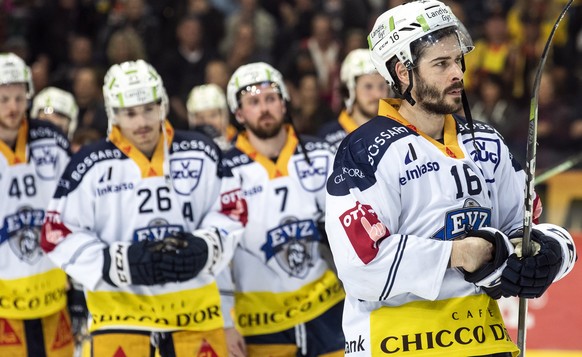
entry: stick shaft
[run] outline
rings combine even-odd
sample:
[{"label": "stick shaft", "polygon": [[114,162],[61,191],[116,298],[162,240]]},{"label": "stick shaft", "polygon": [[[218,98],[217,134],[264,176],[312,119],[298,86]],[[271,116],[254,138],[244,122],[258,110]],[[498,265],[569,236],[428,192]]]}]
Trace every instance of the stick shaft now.
[{"label": "stick shaft", "polygon": [[[531,240],[531,233],[533,217],[533,205],[536,159],[537,133],[538,117],[538,109],[539,87],[543,70],[553,38],[558,27],[565,14],[572,4],[574,0],[569,0],[562,10],[554,25],[546,43],[537,69],[530,103],[530,113],[527,142],[526,167],[526,178],[525,209],[523,223],[523,258],[530,256],[532,253],[530,244]],[[518,326],[518,339],[517,343],[520,350],[520,357],[525,357],[526,351],[526,334],[527,302],[525,298],[519,298]]]}]

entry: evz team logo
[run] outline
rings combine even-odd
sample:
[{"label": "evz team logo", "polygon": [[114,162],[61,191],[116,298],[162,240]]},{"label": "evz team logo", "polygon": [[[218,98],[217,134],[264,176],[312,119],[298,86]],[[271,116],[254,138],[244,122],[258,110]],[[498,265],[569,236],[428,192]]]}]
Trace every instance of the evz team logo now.
[{"label": "evz team logo", "polygon": [[313,264],[312,262],[317,253],[317,244],[320,239],[319,233],[313,220],[309,219],[305,220],[298,220],[294,217],[290,217],[282,220],[279,226],[272,229],[267,232],[267,242],[260,248],[265,254],[265,261],[269,261],[273,256],[280,267],[291,276],[298,278],[305,278]]},{"label": "evz team logo", "polygon": [[489,208],[482,207],[473,199],[467,199],[464,204],[464,207],[459,209],[453,210],[446,213],[444,226],[433,235],[433,238],[441,240],[450,240],[464,236],[469,230],[478,230],[484,227],[489,227],[491,224],[491,209]]},{"label": "evz team logo", "polygon": [[7,237],[9,241],[9,245],[16,256],[23,261],[32,264],[36,263],[41,257],[42,253],[39,242],[40,234],[40,228],[44,220],[45,215],[43,210],[26,206],[20,208],[13,214],[6,216],[4,220],[3,227],[0,231],[0,237]]},{"label": "evz team logo", "polygon": [[46,180],[51,180],[56,179],[58,171],[58,157],[57,153],[58,149],[56,145],[36,145],[31,148],[31,158],[35,165],[36,170],[37,174],[41,179]]},{"label": "evz team logo", "polygon": [[182,158],[178,159],[170,159],[170,171],[175,191],[179,194],[184,195],[188,195],[194,191],[199,182],[203,167],[203,161],[199,158]]},{"label": "evz team logo", "polygon": [[325,186],[329,165],[328,157],[324,156],[316,156],[314,157],[310,157],[311,165],[305,160],[299,160],[295,162],[295,168],[301,184],[304,189],[310,192],[318,191]]}]

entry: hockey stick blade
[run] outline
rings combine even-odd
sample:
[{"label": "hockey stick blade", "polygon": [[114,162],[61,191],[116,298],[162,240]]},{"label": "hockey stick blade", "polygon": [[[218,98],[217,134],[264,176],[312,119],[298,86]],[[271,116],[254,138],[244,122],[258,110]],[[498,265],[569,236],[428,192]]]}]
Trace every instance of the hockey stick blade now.
[{"label": "hockey stick blade", "polygon": [[[523,251],[522,253],[524,257],[531,256],[532,252],[530,246],[533,215],[533,202],[535,178],[536,155],[537,135],[538,111],[539,87],[544,66],[556,31],[561,21],[572,4],[574,0],[569,0],[560,13],[545,44],[538,67],[536,71],[535,81],[532,90],[530,105],[530,112],[527,142],[526,165],[526,178],[525,209],[523,223]],[[519,298],[519,304],[518,319],[517,344],[520,350],[519,357],[525,357],[526,353],[526,334],[527,300],[524,298]]]}]

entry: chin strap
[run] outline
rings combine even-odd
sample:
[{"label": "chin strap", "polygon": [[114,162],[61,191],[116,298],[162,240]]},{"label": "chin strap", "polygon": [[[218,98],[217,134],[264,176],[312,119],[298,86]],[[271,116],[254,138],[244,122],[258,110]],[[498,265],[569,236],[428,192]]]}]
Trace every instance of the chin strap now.
[{"label": "chin strap", "polygon": [[[461,97],[464,111],[465,117],[467,121],[475,150],[478,152],[480,151],[476,142],[474,128],[474,123],[470,109],[470,107],[466,93],[465,89],[463,88]],[[461,67],[463,74],[466,68],[465,63],[464,56],[461,56]]]}]

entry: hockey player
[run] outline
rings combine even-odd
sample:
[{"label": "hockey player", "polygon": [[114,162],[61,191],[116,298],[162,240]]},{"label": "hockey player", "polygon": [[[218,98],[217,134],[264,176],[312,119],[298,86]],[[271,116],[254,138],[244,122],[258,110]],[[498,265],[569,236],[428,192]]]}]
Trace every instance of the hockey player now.
[{"label": "hockey player", "polygon": [[78,121],[77,117],[79,110],[73,95],[68,92],[55,87],[47,87],[37,94],[34,98],[32,103],[31,116],[38,119],[47,120],[51,122],[61,129],[63,133],[71,139],[76,129]]},{"label": "hockey player", "polygon": [[188,112],[189,129],[203,132],[215,140],[221,149],[225,150],[229,148],[237,132],[236,128],[229,124],[229,113],[224,92],[218,85],[212,84],[205,84],[193,88],[190,93],[186,105]]},{"label": "hockey player", "polygon": [[69,317],[66,307],[66,275],[44,255],[39,244],[41,227],[50,198],[56,187],[59,178],[69,159],[69,142],[52,124],[26,118],[27,105],[34,92],[30,69],[21,58],[11,53],[0,53],[0,196],[2,200],[0,207],[0,356],[72,356],[74,349]]},{"label": "hockey player", "polygon": [[521,258],[507,236],[519,239],[524,213],[524,191],[525,175],[494,128],[484,123],[468,124],[465,118],[455,115],[462,107],[463,83],[463,57],[473,46],[467,32],[448,7],[439,1],[427,0],[407,3],[390,9],[378,18],[369,37],[371,56],[376,68],[403,99],[387,99],[380,102],[379,115],[347,136],[338,148],[333,170],[327,182],[326,227],[335,262],[347,294],[343,322],[347,356],[515,356],[519,351],[508,336],[495,298],[502,296],[540,297],[552,282],[565,276],[572,268],[576,257],[573,239],[563,228],[548,223],[534,226],[532,237],[538,247],[536,256]]},{"label": "hockey player", "polygon": [[387,97],[389,92],[388,86],[385,80],[378,72],[371,61],[369,50],[365,49],[355,49],[348,54],[342,63],[340,70],[341,90],[344,101],[344,108],[341,112],[337,121],[325,124],[320,130],[319,136],[325,139],[335,150],[345,136],[367,121],[376,116],[380,99]]},{"label": "hockey player", "polygon": [[332,159],[332,154],[327,143],[311,137],[297,137],[291,125],[285,121],[289,96],[281,74],[269,64],[258,62],[239,67],[232,76],[227,87],[228,104],[236,119],[245,129],[237,138],[234,147],[225,154],[224,164],[231,171],[225,175],[221,199],[223,212],[238,218],[246,227],[232,262],[235,285],[235,321],[246,340],[248,356],[342,356],[344,347],[341,320],[344,292],[335,274],[319,252],[325,240],[318,229],[325,207],[325,182]]},{"label": "hockey player", "polygon": [[60,181],[43,228],[42,246],[48,256],[84,287],[91,318],[89,327],[93,356],[153,356],[154,351],[164,357],[202,355],[227,356],[219,293],[213,276],[227,261],[233,240],[227,239],[225,229],[231,220],[211,210],[220,193],[221,171],[219,163],[221,152],[211,140],[199,133],[174,131],[166,119],[167,99],[162,81],[155,69],[142,60],[111,66],[105,77],[103,91],[109,119],[109,137],[85,148],[73,156]]}]

